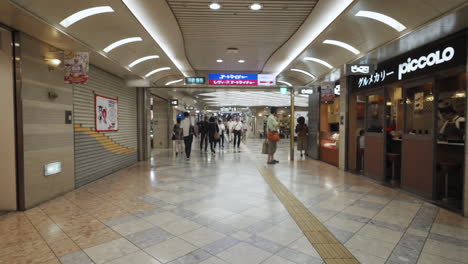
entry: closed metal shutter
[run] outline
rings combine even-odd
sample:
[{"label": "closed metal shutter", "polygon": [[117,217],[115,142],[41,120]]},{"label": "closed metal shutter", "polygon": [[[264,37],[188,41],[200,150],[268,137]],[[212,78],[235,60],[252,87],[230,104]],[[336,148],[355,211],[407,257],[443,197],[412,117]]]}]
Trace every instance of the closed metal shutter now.
[{"label": "closed metal shutter", "polygon": [[[108,73],[94,66],[90,66],[89,81],[87,85],[75,85],[73,91],[74,115],[75,133],[74,131],[75,149],[75,180],[76,188],[103,177],[137,162],[137,102],[136,89],[127,87],[123,79]],[[105,96],[119,99],[119,131],[102,133],[94,131],[95,121],[94,117],[95,111],[95,94],[99,94]]]}]

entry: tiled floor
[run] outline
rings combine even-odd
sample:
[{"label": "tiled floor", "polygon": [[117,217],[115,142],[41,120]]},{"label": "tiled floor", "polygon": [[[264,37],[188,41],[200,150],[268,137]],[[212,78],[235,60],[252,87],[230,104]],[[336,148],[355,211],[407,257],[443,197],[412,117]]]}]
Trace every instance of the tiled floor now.
[{"label": "tiled floor", "polygon": [[[227,264],[303,264],[324,263],[323,257],[331,253],[320,246],[322,239],[334,240],[336,247],[341,246],[361,263],[379,264],[416,263],[420,264],[441,263],[455,264],[468,263],[468,219],[438,208],[402,192],[382,186],[364,178],[340,171],[334,167],[317,161],[299,159],[292,163],[288,161],[288,142],[280,143],[277,158],[282,162],[273,166],[264,165],[265,156],[260,154],[261,142],[253,140],[238,154],[229,149],[213,156],[195,149],[192,161],[174,157],[170,151],[159,151],[151,162],[137,164],[23,213],[11,213],[0,217],[0,264],[27,263],[49,263],[78,264],[84,263],[141,264]],[[334,236],[306,235],[313,222]],[[326,259],[327,263],[347,263]]]}]

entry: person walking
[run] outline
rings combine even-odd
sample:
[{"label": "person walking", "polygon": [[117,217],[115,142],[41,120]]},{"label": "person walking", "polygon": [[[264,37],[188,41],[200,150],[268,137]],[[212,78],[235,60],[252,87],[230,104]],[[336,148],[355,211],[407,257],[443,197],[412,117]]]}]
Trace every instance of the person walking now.
[{"label": "person walking", "polygon": [[242,123],[243,127],[242,128],[242,140],[245,142],[247,138],[248,126],[247,124],[243,119]]},{"label": "person walking", "polygon": [[233,142],[232,141],[232,137],[233,137],[232,133],[233,125],[234,122],[233,122],[231,117],[229,115],[226,127],[226,130],[228,138],[229,143]]},{"label": "person walking", "polygon": [[272,106],[271,111],[271,115],[268,117],[267,122],[267,129],[268,151],[268,157],[267,164],[275,164],[280,162],[276,160],[273,158],[277,148],[277,141],[279,141],[279,127],[278,129],[279,123],[277,117],[277,108]]},{"label": "person walking", "polygon": [[238,152],[239,150],[241,140],[243,125],[240,121],[239,117],[236,117],[236,121],[233,124],[233,128],[232,128],[234,139],[234,143],[233,145],[235,149],[237,147]]},{"label": "person walking", "polygon": [[208,117],[206,116],[204,116],[204,120],[200,121],[199,125],[200,141],[200,150],[203,150],[203,143],[205,143],[204,146],[205,152],[207,151],[208,143]]},{"label": "person walking", "polygon": [[304,154],[303,152],[307,151],[308,143],[308,136],[309,130],[307,124],[305,124],[305,118],[301,116],[297,119],[297,123],[298,123],[296,126],[295,131],[297,134],[297,149],[300,153],[300,156],[303,158]]},{"label": "person walking", "polygon": [[191,125],[190,115],[188,112],[184,112],[184,120],[181,121],[181,125],[183,138],[185,146],[185,151],[187,159],[188,160],[190,159],[192,146],[193,138],[193,132],[194,130],[192,124]]},{"label": "person walking", "polygon": [[214,116],[210,117],[207,127],[208,136],[210,143],[210,149],[213,155],[214,154],[215,154],[216,143],[217,143],[220,137],[218,125]]},{"label": "person walking", "polygon": [[183,132],[181,126],[181,118],[177,118],[176,124],[174,124],[173,131],[173,136],[172,138],[174,142],[175,152],[176,150],[176,156],[183,153]]},{"label": "person walking", "polygon": [[223,122],[221,118],[220,120],[219,118],[218,123],[220,137],[219,144],[219,149],[224,149],[225,137],[226,127]]}]

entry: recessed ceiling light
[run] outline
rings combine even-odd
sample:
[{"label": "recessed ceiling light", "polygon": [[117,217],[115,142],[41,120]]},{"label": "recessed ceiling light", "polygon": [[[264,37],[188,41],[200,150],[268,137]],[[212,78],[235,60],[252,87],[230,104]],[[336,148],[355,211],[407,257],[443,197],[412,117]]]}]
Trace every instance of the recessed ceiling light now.
[{"label": "recessed ceiling light", "polygon": [[238,60],[238,63],[245,63],[245,60],[241,59],[242,60]]},{"label": "recessed ceiling light", "polygon": [[224,61],[221,59],[217,59],[216,62],[218,63],[222,63]]},{"label": "recessed ceiling light", "polygon": [[152,71],[146,74],[145,77],[148,77],[158,72],[163,71],[169,70],[172,68],[168,67],[161,67],[163,68],[159,68]]},{"label": "recessed ceiling light", "polygon": [[128,38],[117,41],[111,44],[102,50],[107,53],[116,48],[125,44],[129,44],[127,43],[142,41],[142,38],[140,37],[131,37],[133,38]]},{"label": "recessed ceiling light", "polygon": [[176,80],[168,82],[165,84],[166,86],[171,85],[176,83],[181,82],[184,80],[182,79],[178,79],[180,80]]},{"label": "recessed ceiling light", "polygon": [[326,40],[322,43],[327,44],[338,46],[348,50],[356,55],[360,53],[361,52],[352,46],[346,43],[340,41],[332,40]]},{"label": "recessed ceiling light", "polygon": [[292,87],[292,84],[288,82],[284,81],[277,81],[277,82],[285,84],[290,87]]},{"label": "recessed ceiling light", "polygon": [[333,67],[333,66],[326,62],[320,59],[315,58],[311,57],[307,57],[303,59],[307,61],[312,61],[323,65],[330,69],[334,68]]},{"label": "recessed ceiling light", "polygon": [[218,3],[214,2],[209,5],[210,9],[217,10],[221,8],[221,5]]},{"label": "recessed ceiling light", "polygon": [[364,17],[379,21],[393,28],[399,32],[400,32],[406,29],[406,26],[405,26],[396,20],[386,15],[380,13],[369,11],[360,11],[354,16],[363,17]]},{"label": "recessed ceiling light", "polygon": [[157,55],[150,55],[152,56],[148,56],[140,58],[134,61],[128,65],[130,68],[135,66],[136,65],[140,63],[151,59],[156,59],[160,57]]},{"label": "recessed ceiling light", "polygon": [[82,10],[71,15],[61,21],[60,24],[61,25],[66,28],[79,21],[90,16],[97,15],[97,14],[113,12],[115,11],[109,6],[101,6],[99,7],[95,7]]},{"label": "recessed ceiling light", "polygon": [[316,79],[316,76],[306,71],[299,69],[291,69],[291,71],[298,72],[302,73],[314,79]]},{"label": "recessed ceiling light", "polygon": [[250,9],[256,11],[262,9],[263,6],[259,3],[254,3],[250,5]]}]

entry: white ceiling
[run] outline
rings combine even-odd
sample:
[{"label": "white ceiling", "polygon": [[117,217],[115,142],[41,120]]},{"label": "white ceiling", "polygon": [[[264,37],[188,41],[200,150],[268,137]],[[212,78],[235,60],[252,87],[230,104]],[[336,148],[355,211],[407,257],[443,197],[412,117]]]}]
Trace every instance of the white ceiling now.
[{"label": "white ceiling", "polygon": [[[259,1],[263,5],[263,9],[256,11],[249,10],[249,5],[254,2],[250,0],[225,0],[217,1],[223,6],[218,10],[212,10],[208,7],[212,0],[167,0],[178,22],[184,37],[187,56],[193,67],[199,71],[227,71],[260,72],[270,56],[293,35],[314,8],[318,0],[269,0]],[[239,50],[239,54],[228,54],[226,49],[231,47]],[[240,58],[247,61],[243,64],[237,63]],[[223,59],[224,63],[217,63],[216,59]]]}]

